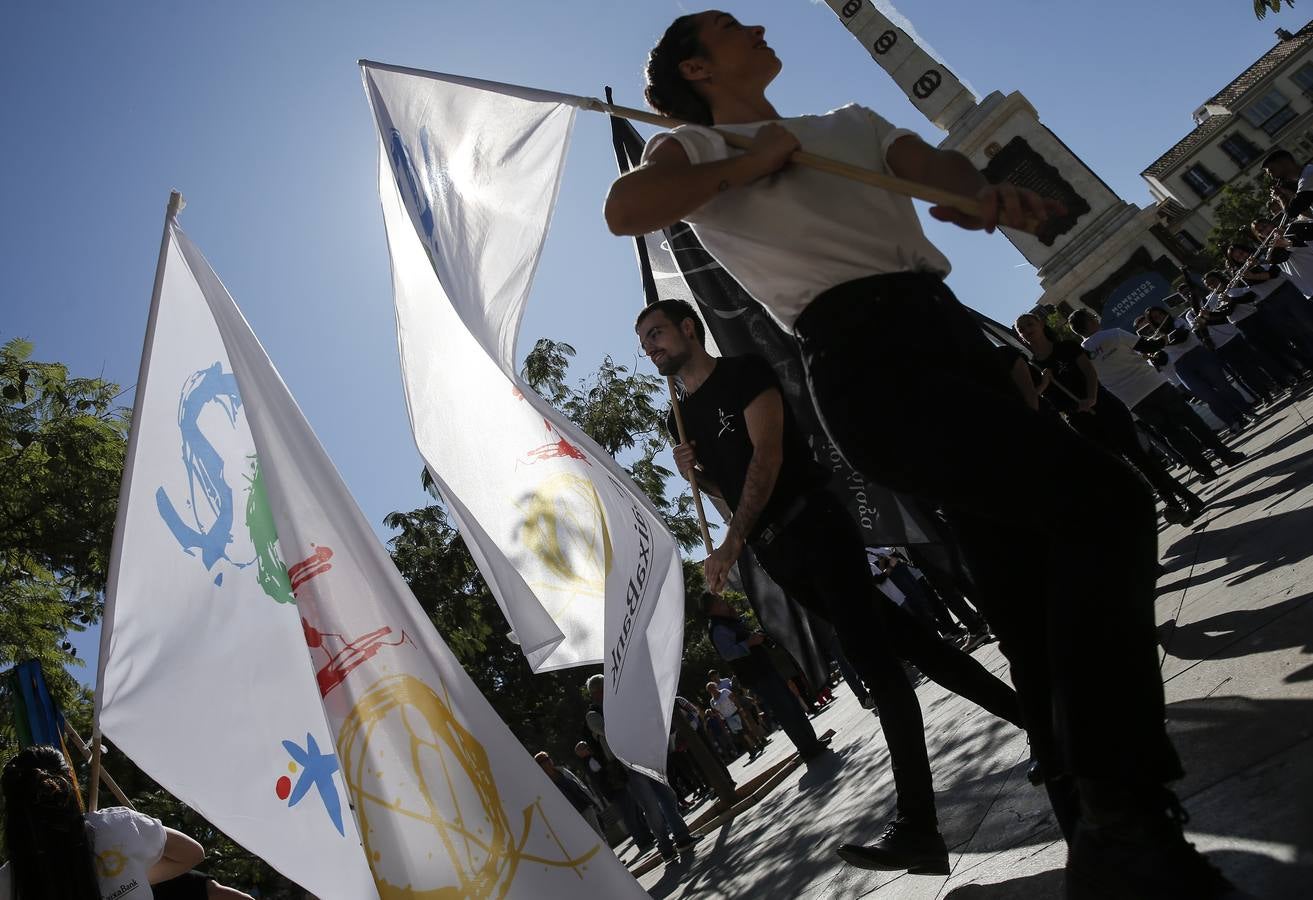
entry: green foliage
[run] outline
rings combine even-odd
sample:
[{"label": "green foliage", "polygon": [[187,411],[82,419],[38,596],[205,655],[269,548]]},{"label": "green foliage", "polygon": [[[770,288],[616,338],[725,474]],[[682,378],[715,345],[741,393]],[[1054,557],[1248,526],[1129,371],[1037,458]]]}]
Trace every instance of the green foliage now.
[{"label": "green foliage", "polygon": [[[1276,13],[1280,13],[1282,0],[1253,0],[1253,8],[1256,18],[1260,20],[1264,19],[1269,11]],[[1286,6],[1293,8],[1294,4],[1293,0],[1285,0]]]},{"label": "green foliage", "polygon": [[[126,446],[127,412],[115,404],[119,386],[99,378],[73,378],[62,364],[34,361],[31,342],[14,338],[0,347],[0,539],[0,670],[26,658],[40,659],[54,698],[65,710],[76,710],[85,700],[74,679],[65,672],[65,665],[82,665],[66,636],[100,619],[119,488]],[[11,723],[0,726],[0,764],[14,751],[5,731]]]},{"label": "green foliage", "polygon": [[1265,185],[1251,181],[1243,181],[1225,186],[1214,209],[1216,224],[1207,239],[1204,253],[1209,259],[1213,267],[1222,267],[1224,260],[1226,247],[1237,239],[1250,242],[1254,240],[1250,226],[1255,219],[1268,216],[1266,208],[1270,197],[1270,191]]}]

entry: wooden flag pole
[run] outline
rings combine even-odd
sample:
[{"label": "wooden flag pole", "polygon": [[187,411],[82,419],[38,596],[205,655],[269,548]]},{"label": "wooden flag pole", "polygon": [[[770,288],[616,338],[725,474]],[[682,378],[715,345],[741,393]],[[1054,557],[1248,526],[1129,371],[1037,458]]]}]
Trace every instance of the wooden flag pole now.
[{"label": "wooden flag pole", "polygon": [[[84,758],[92,762],[93,767],[91,776],[104,784],[123,806],[134,809],[135,807],[113,778],[100,764],[100,748],[98,744],[94,748],[89,748],[72,727],[66,724],[64,734],[82,754]],[[94,781],[89,787],[89,797],[95,797]],[[89,803],[88,811],[93,811],[95,807]]]},{"label": "wooden flag pole", "polygon": [[[112,625],[112,609],[107,609],[106,615],[111,621],[102,618],[102,637],[92,724],[92,740],[88,812],[97,809],[101,767],[101,751],[100,708],[102,699],[104,663],[108,642],[107,625]],[[181,192],[170,191],[153,285],[151,302],[144,347],[149,348],[152,342],[162,288],[166,260],[170,243],[170,228],[185,204]],[[130,462],[134,457],[139,432],[134,421],[129,435],[127,453],[129,467],[125,469],[121,485],[115,527],[116,540],[111,554],[109,584],[114,587],[117,583],[118,569],[121,559],[122,542],[121,537],[129,505],[128,492],[131,479]],[[139,390],[146,384],[148,353],[143,351],[137,383]],[[119,795],[120,800],[126,802],[126,798]]]},{"label": "wooden flag pole", "polygon": [[[875,187],[935,204],[953,207],[969,215],[981,216],[981,205],[976,199],[942,189],[842,162],[801,150],[791,155],[790,160],[794,164],[837,175]],[[667,129],[671,129],[689,123],[639,109],[609,104],[594,98],[589,98],[594,105],[591,109]],[[728,144],[739,149],[747,149],[754,142],[752,137],[721,129],[715,129]]]},{"label": "wooden flag pole", "polygon": [[[701,493],[697,482],[696,471],[690,469],[688,476],[697,513],[705,550],[709,555],[715,548],[709,531],[709,527],[706,517]],[[687,443],[682,411],[677,397],[674,376],[667,376],[668,389],[676,424],[676,429],[679,442],[683,444]]]}]

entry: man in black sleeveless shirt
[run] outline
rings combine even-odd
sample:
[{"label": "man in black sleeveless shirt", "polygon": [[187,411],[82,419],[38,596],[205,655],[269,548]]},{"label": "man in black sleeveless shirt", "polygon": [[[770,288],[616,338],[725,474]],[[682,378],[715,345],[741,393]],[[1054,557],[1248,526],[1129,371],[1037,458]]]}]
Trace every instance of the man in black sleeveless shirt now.
[{"label": "man in black sleeveless shirt", "polygon": [[913,662],[927,677],[1020,727],[1020,711],[1016,693],[969,656],[937,638],[876,588],[870,574],[860,529],[836,498],[824,488],[827,473],[816,463],[783,398],[771,368],[757,357],[713,358],[705,351],[702,325],[687,302],[667,299],[646,308],[635,325],[642,347],[662,375],[679,375],[685,390],[680,402],[688,443],[675,448],[676,463],[685,477],[695,468],[700,488],[723,498],[733,511],[725,539],[704,562],[708,585],[717,594],[724,588],[728,572],[745,545],[749,545],[766,571],[789,595],[831,622],[839,633],[843,648],[874,697],[890,754],[897,795],[897,815],[880,839],[869,845],[841,845],[839,855],[850,863],[869,868],[936,875],[948,873],[947,854],[938,826],[920,704],[900,660]]}]

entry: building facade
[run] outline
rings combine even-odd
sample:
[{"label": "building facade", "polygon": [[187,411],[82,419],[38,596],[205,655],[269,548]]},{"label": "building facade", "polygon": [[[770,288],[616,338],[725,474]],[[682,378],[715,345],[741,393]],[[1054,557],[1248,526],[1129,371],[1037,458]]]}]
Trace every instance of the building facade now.
[{"label": "building facade", "polygon": [[1261,161],[1273,149],[1285,148],[1302,161],[1313,157],[1313,21],[1294,33],[1279,28],[1276,45],[1194,112],[1195,128],[1141,173],[1157,203],[1157,217],[1178,244],[1188,252],[1200,252],[1216,223],[1215,208],[1225,186],[1262,179]]}]

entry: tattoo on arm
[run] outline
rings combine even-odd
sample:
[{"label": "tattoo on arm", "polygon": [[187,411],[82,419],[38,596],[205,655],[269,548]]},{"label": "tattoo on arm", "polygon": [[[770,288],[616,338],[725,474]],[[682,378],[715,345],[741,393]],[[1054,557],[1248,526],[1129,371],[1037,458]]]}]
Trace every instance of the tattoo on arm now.
[{"label": "tattoo on arm", "polygon": [[744,416],[754,449],[747,471],[739,503],[729,524],[729,531],[745,540],[755,527],[758,518],[772,495],[782,463],[783,451],[783,402],[779,389],[771,388],[754,399],[745,410]]}]

